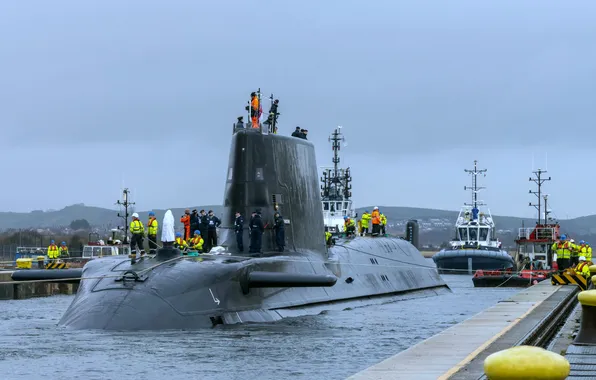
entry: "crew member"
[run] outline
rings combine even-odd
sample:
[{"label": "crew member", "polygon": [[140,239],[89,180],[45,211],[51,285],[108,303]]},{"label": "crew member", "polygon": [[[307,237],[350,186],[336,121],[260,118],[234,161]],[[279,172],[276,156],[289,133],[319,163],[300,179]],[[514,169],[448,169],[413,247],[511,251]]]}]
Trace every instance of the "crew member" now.
[{"label": "crew member", "polygon": [[344,216],[344,228],[347,237],[352,237],[355,233],[355,224],[353,220],[347,216]]},{"label": "crew member", "polygon": [[300,132],[301,133],[300,138],[307,140],[307,136],[308,130],[306,129],[301,129]]},{"label": "crew member", "polygon": [[372,213],[371,217],[373,226],[372,227],[372,236],[378,236],[380,232],[380,215],[379,208],[375,206]]},{"label": "crew member", "polygon": [[193,238],[190,240],[189,245],[191,249],[196,250],[202,253],[204,240],[201,236],[201,232],[199,230],[195,230]]},{"label": "crew member", "polygon": [[386,228],[387,220],[386,216],[382,213],[380,213],[380,218],[381,234],[384,236],[386,236]]},{"label": "crew member", "polygon": [[575,268],[576,273],[580,274],[586,278],[590,278],[590,274],[589,265],[586,261],[586,259],[583,255],[577,258],[579,262],[578,264]]},{"label": "crew member", "polygon": [[149,218],[147,225],[147,233],[149,249],[149,254],[156,254],[157,244],[158,222],[155,217],[155,213],[151,210],[148,214]]},{"label": "crew member", "polygon": [[358,233],[361,237],[363,234],[363,232],[362,223],[360,219],[357,221],[358,229]]},{"label": "crew member", "polygon": [[209,210],[207,218],[208,223],[207,236],[207,243],[206,252],[210,252],[213,247],[217,246],[217,228],[221,225],[221,221],[214,214],[212,210]]},{"label": "crew member", "polygon": [[583,240],[580,241],[579,252],[580,256],[584,256],[586,258],[586,262],[592,263],[592,248]]},{"label": "crew member", "polygon": [[332,234],[329,232],[327,228],[326,227],[325,234],[325,239],[327,247],[331,247],[333,242],[332,238]]},{"label": "crew member", "polygon": [[551,251],[556,252],[557,258],[557,263],[559,270],[564,270],[570,267],[571,249],[570,241],[566,241],[566,235],[561,235],[559,241],[554,243],[551,248]]},{"label": "crew member", "polygon": [[186,209],[184,215],[180,218],[180,222],[184,225],[184,240],[189,240],[190,238],[190,230],[191,232],[190,225],[190,210]]},{"label": "crew member", "polygon": [[140,251],[141,256],[145,254],[143,246],[143,242],[145,233],[145,229],[143,223],[139,219],[138,213],[133,213],[132,217],[132,221],[130,224],[130,230],[132,235],[131,240],[130,249],[131,247],[131,255],[136,255],[137,247]]},{"label": "crew member", "polygon": [[252,91],[251,95],[250,110],[252,124],[252,128],[259,128],[260,105],[259,103],[260,103],[256,93]]},{"label": "crew member", "polygon": [[208,220],[208,216],[204,209],[203,209],[199,211],[199,227],[198,229],[204,232],[207,231],[208,231],[209,222]]},{"label": "crew member", "polygon": [[185,250],[188,246],[187,242],[183,239],[182,233],[178,232],[176,232],[175,236],[176,236],[174,244],[175,247],[180,250]]},{"label": "crew member", "polygon": [[236,237],[237,245],[239,252],[243,252],[243,229],[244,219],[240,213],[241,212],[236,212],[235,215],[234,229]]},{"label": "crew member", "polygon": [[279,113],[277,112],[279,100],[275,99],[270,108],[267,120],[263,123],[269,126],[269,133],[277,134],[277,116],[279,116]]},{"label": "crew member", "polygon": [[245,128],[243,120],[243,116],[239,116],[237,119],[237,121],[234,125],[234,128],[237,129],[243,129]]},{"label": "crew member", "polygon": [[275,232],[276,242],[277,247],[279,252],[283,252],[284,251],[285,243],[285,232],[284,227],[285,229],[284,222],[283,218],[278,211],[274,215],[274,226],[273,228]]},{"label": "crew member", "polygon": [[59,256],[62,258],[68,258],[69,256],[68,248],[66,244],[67,243],[63,241],[60,246],[59,249]]},{"label": "crew member", "polygon": [[261,253],[262,235],[264,231],[264,226],[261,218],[261,214],[259,211],[255,211],[250,221],[250,242],[249,253]]},{"label": "crew member", "polygon": [[200,230],[200,220],[198,212],[196,209],[193,209],[191,214],[190,215],[190,225],[191,231]]},{"label": "crew member", "polygon": [[575,267],[579,262],[578,257],[579,259],[579,246],[575,244],[575,240],[574,239],[570,239],[571,251],[571,256],[570,265],[571,267]]},{"label": "crew member", "polygon": [[298,125],[293,133],[292,131],[291,137],[292,136],[293,137],[301,138],[301,129]]},{"label": "crew member", "polygon": [[360,220],[362,229],[362,236],[364,236],[368,234],[369,232],[369,221],[371,220],[371,216],[368,210],[365,210],[365,211],[362,215]]},{"label": "crew member", "polygon": [[58,246],[56,245],[54,240],[52,240],[51,239],[50,244],[47,249],[47,253],[48,259],[52,262],[60,257],[58,256],[60,255]]}]

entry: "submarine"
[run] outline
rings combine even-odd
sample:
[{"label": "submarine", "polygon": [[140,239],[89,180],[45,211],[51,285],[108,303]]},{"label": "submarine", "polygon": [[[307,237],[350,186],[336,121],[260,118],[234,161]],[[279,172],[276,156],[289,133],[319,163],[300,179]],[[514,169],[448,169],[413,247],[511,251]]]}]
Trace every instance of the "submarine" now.
[{"label": "submarine", "polygon": [[[315,314],[337,303],[371,304],[373,298],[392,296],[407,292],[430,290],[436,294],[442,291],[450,291],[434,264],[426,261],[416,247],[406,240],[392,237],[366,237],[344,238],[336,236],[334,245],[328,246],[325,239],[325,231],[314,144],[304,139],[270,133],[262,127],[233,130],[224,195],[224,211],[218,245],[209,253],[195,257],[183,255],[174,245],[174,219],[171,211],[167,211],[162,224],[161,246],[153,257],[146,255],[142,257],[113,256],[92,259],[81,270],[17,271],[12,275],[14,280],[48,279],[53,281],[80,282],[77,294],[57,325],[71,329],[142,330],[197,329],[229,324],[273,322],[286,317]],[[265,226],[261,252],[254,254],[238,251],[233,225],[236,211],[247,217],[259,209]],[[285,252],[278,252],[272,226],[275,212],[282,214],[285,228]],[[248,246],[249,232],[245,222],[244,245]]]}]

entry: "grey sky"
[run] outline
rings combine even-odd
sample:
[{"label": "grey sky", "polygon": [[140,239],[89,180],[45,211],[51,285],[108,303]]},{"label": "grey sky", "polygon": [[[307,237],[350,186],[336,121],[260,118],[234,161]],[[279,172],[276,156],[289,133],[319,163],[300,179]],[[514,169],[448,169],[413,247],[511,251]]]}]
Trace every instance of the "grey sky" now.
[{"label": "grey sky", "polygon": [[489,170],[484,197],[493,213],[532,217],[528,181],[534,152],[536,165],[545,166],[545,153],[553,180],[547,187],[556,216],[562,218],[596,213],[594,201],[584,205],[596,183],[591,173],[593,157],[596,48],[596,4],[592,1],[368,1],[170,1],[6,1],[0,3],[0,68],[0,156],[5,171],[0,210],[13,211],[54,208],[80,202],[109,208],[118,197],[123,182],[133,190],[138,206],[144,209],[222,203],[231,124],[242,113],[248,94],[258,87],[280,98],[281,133],[290,133],[296,125],[306,126],[317,149],[319,166],[329,164],[331,150],[326,138],[335,125],[343,125],[350,145],[342,151],[345,163],[353,166],[355,202],[359,205],[391,205],[456,209],[469,198],[462,188],[470,182],[462,169],[471,167],[475,158]]}]

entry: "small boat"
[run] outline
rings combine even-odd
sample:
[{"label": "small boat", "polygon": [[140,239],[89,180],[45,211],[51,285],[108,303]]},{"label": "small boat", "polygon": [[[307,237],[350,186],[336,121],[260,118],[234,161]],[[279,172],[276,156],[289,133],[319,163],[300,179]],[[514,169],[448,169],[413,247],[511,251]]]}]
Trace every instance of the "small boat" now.
[{"label": "small boat", "polygon": [[[557,272],[558,268],[551,248],[560,236],[560,224],[550,216],[550,211],[547,207],[548,195],[543,195],[541,187],[544,181],[549,179],[541,178],[545,171],[540,170],[534,172],[536,179],[532,179],[538,186],[537,192],[532,192],[537,195],[539,201],[537,205],[529,204],[538,209],[538,219],[535,226],[529,228],[523,227],[519,229],[516,241],[515,268],[504,271],[485,271],[479,270],[474,274],[473,281],[475,287],[527,287],[551,277],[552,273]],[[541,211],[544,206],[544,212]]]},{"label": "small boat", "polygon": [[509,253],[501,249],[501,244],[495,236],[495,224],[489,209],[482,211],[478,208],[486,205],[477,199],[477,193],[485,187],[479,187],[477,181],[477,175],[486,173],[486,169],[478,170],[476,161],[474,161],[474,170],[464,170],[472,175],[472,187],[464,187],[464,190],[472,190],[472,202],[463,206],[460,210],[455,226],[455,238],[450,243],[450,248],[444,249],[434,255],[433,259],[441,273],[470,274],[477,270],[491,270],[508,269],[514,267],[514,259]]},{"label": "small boat", "polygon": [[545,271],[523,270],[520,272],[514,272],[511,268],[507,270],[486,271],[480,270],[476,271],[473,277],[473,281],[474,287],[528,287],[536,284],[550,277],[550,271]]}]

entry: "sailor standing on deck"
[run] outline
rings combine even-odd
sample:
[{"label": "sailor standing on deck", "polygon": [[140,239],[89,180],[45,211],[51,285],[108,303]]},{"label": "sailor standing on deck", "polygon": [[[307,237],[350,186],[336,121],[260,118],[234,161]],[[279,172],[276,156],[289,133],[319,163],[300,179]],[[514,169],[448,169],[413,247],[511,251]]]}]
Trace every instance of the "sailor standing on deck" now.
[{"label": "sailor standing on deck", "polygon": [[149,250],[149,254],[155,254],[157,247],[157,237],[156,237],[158,230],[158,222],[155,217],[155,213],[152,211],[148,213],[149,219],[147,225],[147,230]]},{"label": "sailor standing on deck", "polygon": [[250,224],[250,242],[249,253],[261,253],[262,235],[264,231],[264,226],[261,218],[261,214],[259,211],[255,211],[251,219]]},{"label": "sailor standing on deck", "polygon": [[68,258],[69,256],[68,248],[66,244],[67,243],[63,241],[62,243],[61,241],[61,245],[59,248],[59,254],[61,258]]},{"label": "sailor standing on deck", "polygon": [[380,233],[380,214],[379,209],[376,205],[373,210],[373,212],[371,216],[373,226],[372,227],[372,236],[378,236]]},{"label": "sailor standing on deck", "polygon": [[276,244],[279,252],[283,252],[284,251],[285,243],[285,237],[284,222],[283,217],[278,213],[280,212],[276,212],[274,215],[274,228],[276,240]]},{"label": "sailor standing on deck", "polygon": [[369,232],[369,221],[371,220],[371,216],[368,210],[365,210],[361,217],[362,236],[364,236],[368,234]]},{"label": "sailor standing on deck", "polygon": [[381,233],[384,237],[386,234],[386,228],[387,220],[386,216],[382,213],[380,213],[380,217]]},{"label": "sailor standing on deck", "polygon": [[130,230],[132,235],[131,240],[130,246],[131,250],[131,255],[136,255],[137,247],[141,251],[140,254],[144,256],[143,241],[145,231],[144,224],[140,222],[138,213],[133,213],[132,218],[133,219],[130,225]]},{"label": "sailor standing on deck", "polygon": [[241,212],[236,212],[235,215],[234,229],[236,237],[237,247],[239,251],[239,252],[243,252],[243,231],[244,219],[240,213]]},{"label": "sailor standing on deck", "polygon": [[586,262],[592,262],[592,249],[589,245],[588,243],[581,239],[580,244],[579,250],[580,252],[580,256],[584,256],[586,258]]},{"label": "sailor standing on deck", "polygon": [[186,209],[184,215],[180,218],[180,222],[184,225],[184,240],[189,240],[191,236],[190,235],[190,230],[191,232],[190,225],[190,210]]},{"label": "sailor standing on deck", "polygon": [[210,252],[211,248],[217,246],[217,228],[220,226],[221,222],[214,214],[212,210],[209,210],[207,218],[208,225],[207,234],[207,243],[206,252]]}]

